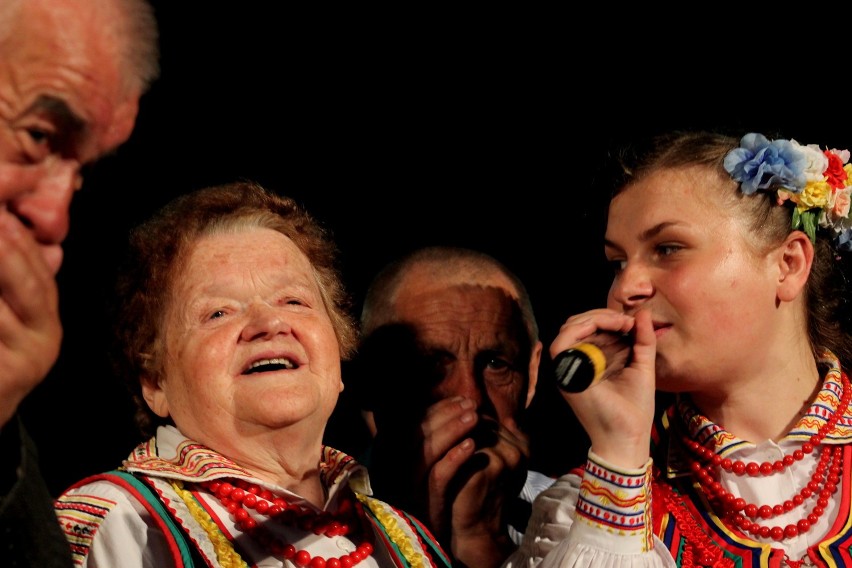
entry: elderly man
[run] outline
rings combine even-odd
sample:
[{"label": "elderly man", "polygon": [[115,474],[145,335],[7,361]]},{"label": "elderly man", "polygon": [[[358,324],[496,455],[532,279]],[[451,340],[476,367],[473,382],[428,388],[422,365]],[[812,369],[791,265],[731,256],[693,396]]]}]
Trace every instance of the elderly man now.
[{"label": "elderly man", "polygon": [[499,566],[518,545],[533,497],[553,482],[549,477],[528,470],[529,444],[522,423],[523,413],[534,397],[542,348],[530,300],[521,281],[496,259],[475,250],[446,247],[429,247],[415,251],[385,268],[371,283],[362,310],[363,341],[353,371],[365,418],[375,436],[368,458],[374,490],[427,522],[458,565],[482,567]]},{"label": "elderly man", "polygon": [[16,416],[21,401],[43,380],[58,357],[62,335],[55,278],[63,259],[61,244],[69,229],[69,208],[73,194],[81,185],[81,168],[112,151],[129,138],[134,126],[141,97],[158,75],[158,31],[152,8],[145,0],[1,0],[0,5],[0,237],[0,447],[4,453],[0,466],[0,541],[4,566],[70,566],[70,554],[53,512],[52,499],[39,473],[37,453]]}]

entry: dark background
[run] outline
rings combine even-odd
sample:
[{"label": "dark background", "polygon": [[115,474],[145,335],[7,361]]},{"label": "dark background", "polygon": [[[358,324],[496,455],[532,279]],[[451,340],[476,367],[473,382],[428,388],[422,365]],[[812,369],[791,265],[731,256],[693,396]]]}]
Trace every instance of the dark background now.
[{"label": "dark background", "polygon": [[[811,84],[807,91],[770,62],[745,60],[735,46],[667,33],[612,24],[594,42],[576,32],[584,23],[567,24],[561,15],[542,13],[363,13],[289,14],[277,3],[247,1],[216,8],[209,1],[156,2],[161,27],[162,77],[142,100],[137,127],[130,141],[94,167],[72,205],[72,225],[59,278],[65,337],[61,357],[53,372],[24,404],[24,419],[40,447],[43,467],[54,493],[84,476],[117,466],[137,442],[129,399],[107,364],[105,307],[127,231],[177,194],[244,177],[296,198],[331,228],[341,248],[344,274],[358,307],[368,281],[386,262],[414,247],[429,244],[456,244],[484,250],[504,262],[528,284],[546,347],[569,314],[603,304],[608,276],[600,244],[600,198],[589,190],[594,165],[611,139],[674,127],[779,132],[802,141],[848,147],[846,124]],[[546,360],[532,414],[535,467],[554,475],[585,455],[585,439],[551,384]],[[334,417],[326,441],[343,449],[358,442],[360,424]],[[818,72],[808,80],[821,83]]]}]

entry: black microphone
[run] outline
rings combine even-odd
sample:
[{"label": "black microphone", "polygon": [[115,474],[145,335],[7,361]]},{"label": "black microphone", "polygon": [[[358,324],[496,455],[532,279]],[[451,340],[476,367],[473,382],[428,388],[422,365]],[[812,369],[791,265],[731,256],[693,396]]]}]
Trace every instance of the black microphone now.
[{"label": "black microphone", "polygon": [[620,334],[600,331],[593,336],[595,343],[587,341],[579,343],[568,349],[559,353],[554,359],[554,363],[556,379],[559,388],[570,393],[577,393],[582,392],[612,374],[608,371],[621,369],[628,365],[632,357],[633,336],[626,333]]},{"label": "black microphone", "polygon": [[554,360],[555,373],[558,387],[567,392],[576,393],[584,391],[602,379],[606,366],[606,356],[599,346],[589,343],[581,343],[559,353]]}]

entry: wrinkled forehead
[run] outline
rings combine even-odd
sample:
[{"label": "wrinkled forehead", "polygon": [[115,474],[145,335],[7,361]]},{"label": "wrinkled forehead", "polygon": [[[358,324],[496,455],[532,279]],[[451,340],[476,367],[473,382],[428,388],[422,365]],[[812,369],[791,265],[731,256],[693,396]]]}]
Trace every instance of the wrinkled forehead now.
[{"label": "wrinkled forehead", "polygon": [[490,289],[500,290],[505,295],[517,299],[519,295],[512,280],[496,269],[470,265],[462,265],[444,266],[439,264],[423,262],[410,267],[400,278],[397,284],[395,297],[397,298],[410,294],[429,294],[452,288],[462,289],[471,288]]},{"label": "wrinkled forehead", "polygon": [[485,352],[498,353],[513,357],[529,351],[530,344],[518,302],[500,287],[460,284],[431,290],[425,293],[402,294],[396,304],[396,314],[400,323],[409,327],[421,349],[451,353],[457,358],[464,359],[476,357]]},{"label": "wrinkled forehead", "polygon": [[[122,110],[129,102],[133,107],[138,96],[129,89],[121,66],[123,43],[110,19],[118,16],[101,0],[82,2],[75,0],[26,0],[5,39],[0,42],[0,68],[4,68],[2,81],[12,83],[14,89],[4,102],[12,107],[8,112],[12,116],[19,116],[33,108],[43,107],[46,100],[49,108],[62,110],[60,114],[79,127],[77,156],[81,162],[89,162],[114,149],[129,137],[128,124],[119,125]],[[135,112],[132,108],[123,110],[135,119]]]},{"label": "wrinkled forehead", "polygon": [[399,289],[393,302],[395,316],[398,321],[407,323],[419,328],[463,330],[467,329],[502,334],[520,335],[526,334],[521,311],[517,298],[505,286],[492,283],[475,283],[462,282],[450,283],[434,281],[411,287],[404,286]]}]

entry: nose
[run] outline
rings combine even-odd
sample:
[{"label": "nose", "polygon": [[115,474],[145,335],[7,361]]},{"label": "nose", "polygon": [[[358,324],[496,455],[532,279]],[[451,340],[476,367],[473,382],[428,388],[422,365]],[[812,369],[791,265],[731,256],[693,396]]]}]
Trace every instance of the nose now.
[{"label": "nose", "polygon": [[616,276],[611,286],[609,294],[610,299],[628,310],[639,306],[654,295],[654,287],[648,270],[639,263],[626,263],[622,269]]},{"label": "nose", "polygon": [[477,377],[474,366],[472,362],[454,361],[445,367],[443,377],[438,386],[440,398],[448,398],[458,396],[462,396],[470,399],[475,402],[477,407],[481,406],[485,397],[483,393],[482,383]]},{"label": "nose", "polygon": [[58,160],[48,166],[45,173],[36,184],[33,190],[23,194],[9,201],[8,209],[20,219],[33,233],[37,241],[46,244],[60,244],[68,234],[70,220],[69,215],[70,204],[75,191],[80,187],[80,164],[74,160]]},{"label": "nose", "polygon": [[267,340],[279,334],[287,334],[291,332],[291,327],[285,317],[284,311],[276,308],[262,301],[254,302],[249,308],[247,322],[241,333],[242,341]]}]

